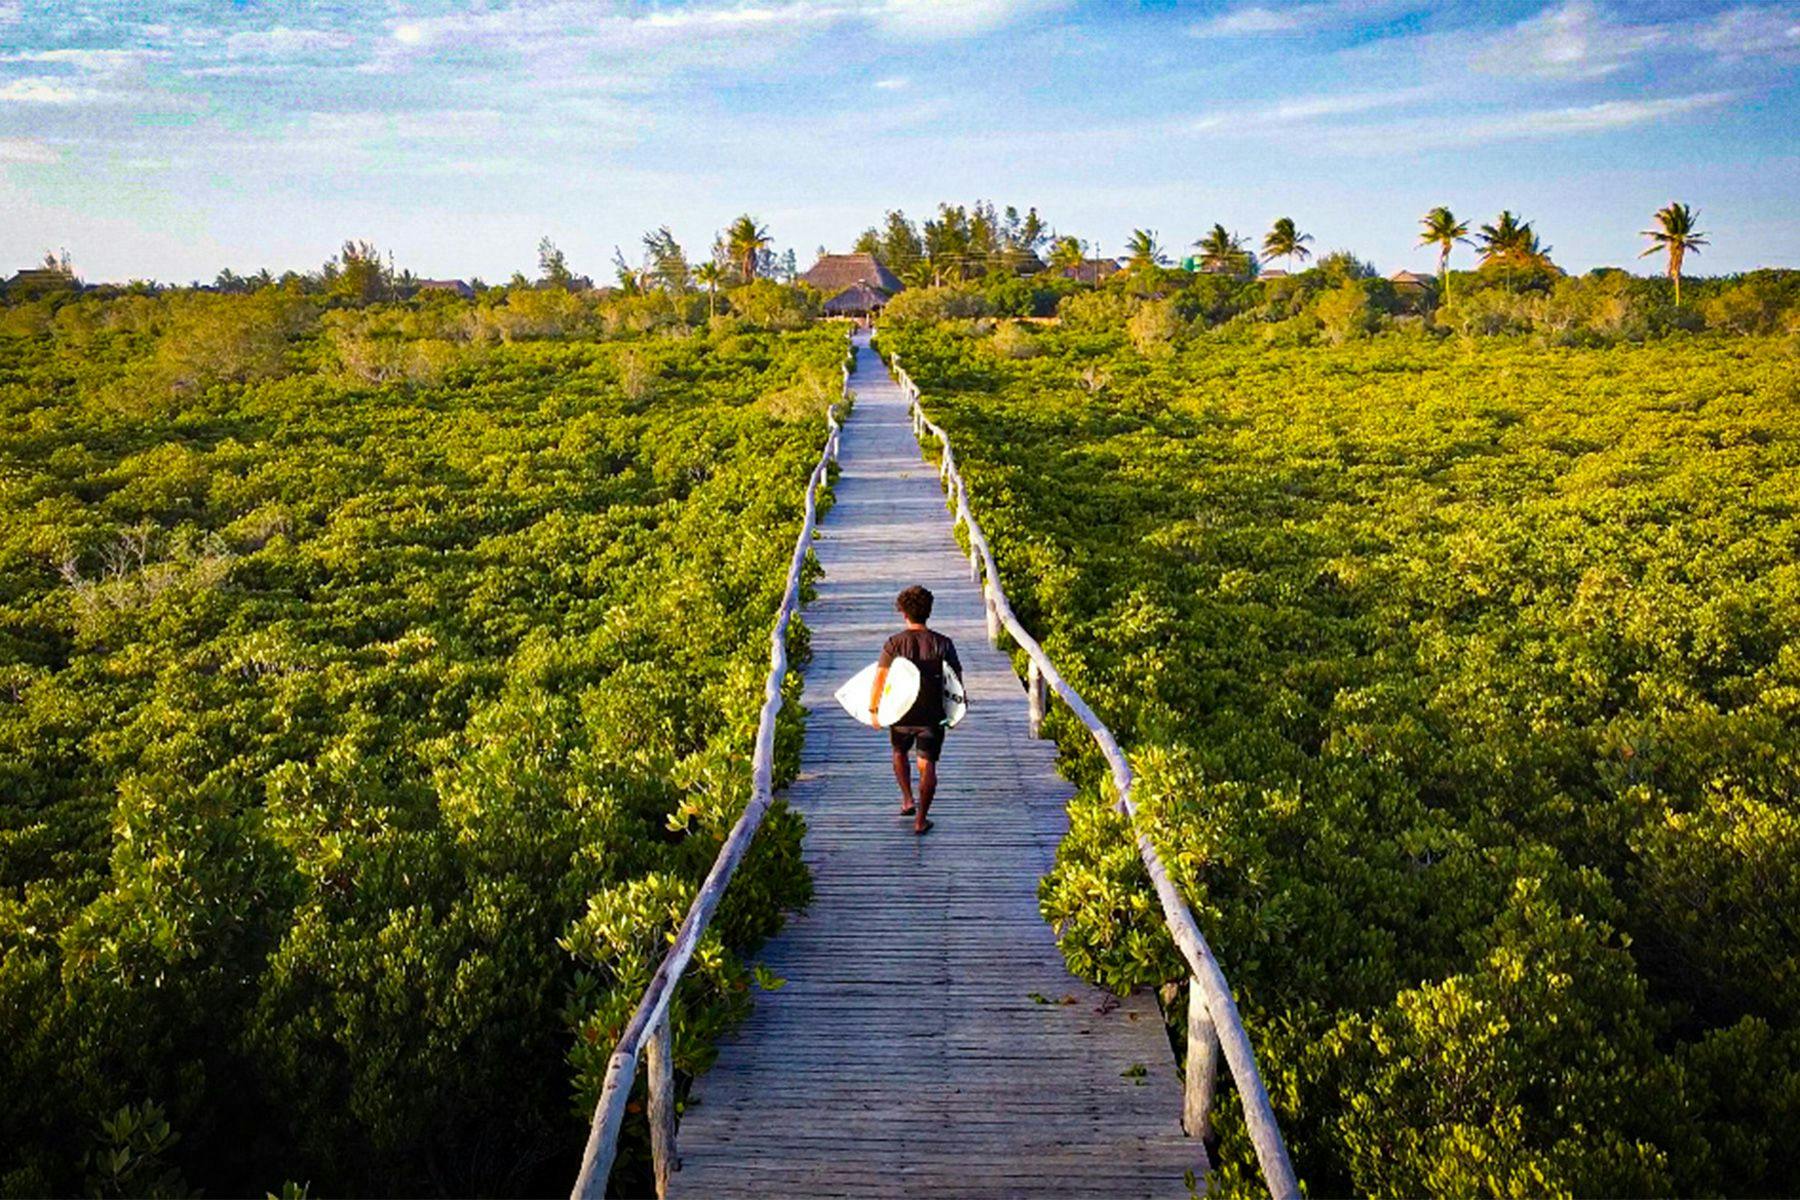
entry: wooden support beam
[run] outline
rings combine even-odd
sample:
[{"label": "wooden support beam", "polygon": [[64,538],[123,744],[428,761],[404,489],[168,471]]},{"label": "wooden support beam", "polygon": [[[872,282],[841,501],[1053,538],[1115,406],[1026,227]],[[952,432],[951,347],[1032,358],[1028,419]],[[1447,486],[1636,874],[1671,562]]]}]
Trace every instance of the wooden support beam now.
[{"label": "wooden support beam", "polygon": [[1030,660],[1027,681],[1029,733],[1034,738],[1040,738],[1042,734],[1042,724],[1046,715],[1048,694],[1046,684],[1040,668],[1035,660]]},{"label": "wooden support beam", "polygon": [[676,1138],[675,1085],[672,1056],[672,1033],[669,1015],[666,1011],[655,1026],[646,1048],[646,1071],[648,1090],[648,1117],[651,1139],[654,1179],[658,1200],[666,1200],[671,1173],[676,1169],[675,1142]]},{"label": "wooden support beam", "polygon": [[1220,1055],[1220,1045],[1216,1027],[1207,1009],[1204,991],[1198,980],[1190,980],[1187,990],[1188,998],[1186,1030],[1187,1042],[1185,1074],[1183,1128],[1190,1137],[1210,1139],[1213,1133],[1211,1119]]}]

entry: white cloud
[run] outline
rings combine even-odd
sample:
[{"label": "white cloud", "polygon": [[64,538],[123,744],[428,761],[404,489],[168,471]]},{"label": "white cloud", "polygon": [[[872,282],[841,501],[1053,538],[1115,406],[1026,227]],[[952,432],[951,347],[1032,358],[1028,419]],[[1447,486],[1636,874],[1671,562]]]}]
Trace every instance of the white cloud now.
[{"label": "white cloud", "polygon": [[1265,131],[1272,126],[1310,123],[1320,119],[1356,114],[1383,108],[1407,106],[1429,96],[1428,89],[1415,88],[1369,92],[1328,94],[1298,97],[1261,107],[1219,111],[1205,114],[1187,123],[1187,129],[1197,132],[1227,131],[1249,135]]},{"label": "white cloud", "polygon": [[231,34],[226,40],[226,52],[233,57],[255,57],[282,58],[340,50],[352,45],[354,40],[349,34],[339,31],[312,29],[296,29],[278,25],[266,30],[248,30]]},{"label": "white cloud", "polygon": [[773,6],[746,4],[723,8],[690,8],[657,10],[637,19],[649,28],[683,29],[739,29],[785,25],[819,28],[856,10],[840,4],[809,2],[799,2]]},{"label": "white cloud", "polygon": [[890,32],[905,37],[927,39],[943,39],[969,36],[1002,27],[1028,16],[1046,16],[1065,6],[1059,0],[886,0],[873,12],[879,24]]},{"label": "white cloud", "polygon": [[1800,10],[1792,7],[1744,7],[1722,13],[1702,27],[1693,42],[1702,49],[1729,60],[1762,55],[1775,56],[1787,62],[1800,61]]},{"label": "white cloud", "polygon": [[1728,101],[1732,95],[1726,91],[1646,100],[1615,100],[1584,106],[1532,111],[1500,117],[1475,126],[1489,141],[1507,137],[1531,137],[1594,132],[1639,124],[1716,107]]},{"label": "white cloud", "polygon": [[1474,59],[1476,66],[1500,74],[1551,79],[1594,79],[1615,73],[1652,51],[1669,43],[1670,27],[1651,25],[1635,26],[1619,22],[1596,6],[1583,0],[1572,0],[1558,8],[1548,10],[1490,38]]},{"label": "white cloud", "polygon": [[876,80],[872,86],[877,89],[888,91],[900,90],[909,86],[911,80],[904,76],[895,76]]},{"label": "white cloud", "polygon": [[433,109],[429,110],[382,112],[314,112],[306,114],[305,127],[310,133],[358,142],[384,137],[414,140],[449,140],[484,138],[505,131],[504,113],[491,109]]},{"label": "white cloud", "polygon": [[424,26],[415,22],[400,23],[393,27],[392,35],[395,40],[403,45],[414,46],[422,44],[426,40],[427,32]]},{"label": "white cloud", "polygon": [[1259,6],[1240,8],[1199,23],[1192,27],[1191,32],[1202,37],[1228,37],[1290,32],[1305,28],[1311,18],[1321,15],[1331,6],[1321,5],[1304,5],[1285,9],[1275,9]]},{"label": "white cloud", "polygon": [[1421,8],[1424,0],[1322,0],[1322,2],[1278,5],[1253,4],[1236,8],[1191,26],[1189,32],[1197,37],[1248,37],[1305,33],[1317,30],[1387,19],[1395,15]]},{"label": "white cloud", "polygon": [[39,140],[16,138],[0,138],[0,163],[16,163],[47,164],[59,161],[60,156],[54,148]]},{"label": "white cloud", "polygon": [[0,0],[0,25],[18,22],[22,16],[22,5],[21,0]]},{"label": "white cloud", "polygon": [[1713,92],[1642,100],[1615,100],[1588,105],[1493,113],[1472,117],[1444,117],[1422,118],[1336,129],[1321,137],[1322,148],[1358,153],[1410,151],[1461,147],[1505,141],[1533,140],[1603,132],[1684,116],[1720,106],[1733,98],[1729,92]]},{"label": "white cloud", "polygon": [[108,49],[61,48],[0,55],[0,62],[25,62],[66,65],[81,71],[97,73],[112,73],[139,66],[145,61],[165,57],[164,52],[144,49]]},{"label": "white cloud", "polygon": [[14,80],[0,87],[0,102],[15,103],[60,105],[84,103],[99,98],[101,94],[94,89],[70,86],[61,79],[43,77],[28,77]]}]

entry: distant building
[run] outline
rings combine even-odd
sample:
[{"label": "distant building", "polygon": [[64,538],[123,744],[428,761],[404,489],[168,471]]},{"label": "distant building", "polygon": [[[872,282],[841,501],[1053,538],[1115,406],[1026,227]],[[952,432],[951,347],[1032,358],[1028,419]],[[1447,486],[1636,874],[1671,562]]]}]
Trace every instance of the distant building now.
[{"label": "distant building", "polygon": [[27,298],[62,291],[79,291],[81,286],[77,279],[67,271],[51,267],[37,267],[20,270],[4,284],[4,291],[11,298]]},{"label": "distant building", "polygon": [[867,283],[859,282],[831,297],[825,302],[823,308],[825,315],[837,317],[871,318],[879,314],[890,298],[888,293]]},{"label": "distant building", "polygon": [[1264,268],[1258,274],[1257,278],[1262,280],[1277,279],[1290,277],[1290,272],[1284,269],[1276,268]]},{"label": "distant building", "polygon": [[1397,271],[1389,277],[1397,292],[1418,291],[1426,290],[1434,286],[1436,282],[1431,276],[1423,275],[1403,269]]},{"label": "distant building", "polygon": [[1020,276],[1030,276],[1043,272],[1047,266],[1036,253],[1028,249],[1020,249],[1002,249],[997,256],[999,266]]},{"label": "distant building", "polygon": [[1059,273],[1062,277],[1086,283],[1097,283],[1119,272],[1121,268],[1117,260],[1102,258],[1085,259],[1079,264],[1061,268]]},{"label": "distant building", "polygon": [[884,299],[904,289],[904,285],[874,254],[823,254],[815,265],[801,276],[801,280],[829,297],[834,297],[859,284],[864,284],[884,293]]},{"label": "distant building", "polygon": [[474,297],[475,293],[468,283],[460,279],[427,279],[416,282],[416,293],[435,292],[450,292],[461,298],[470,299]]}]

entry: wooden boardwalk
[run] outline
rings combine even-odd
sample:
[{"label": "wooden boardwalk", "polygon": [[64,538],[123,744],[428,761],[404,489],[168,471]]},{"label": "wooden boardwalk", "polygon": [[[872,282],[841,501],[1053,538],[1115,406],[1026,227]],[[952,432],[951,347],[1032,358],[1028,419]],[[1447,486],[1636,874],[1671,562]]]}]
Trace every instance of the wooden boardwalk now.
[{"label": "wooden boardwalk", "polygon": [[[842,473],[816,549],[827,574],[805,614],[815,655],[805,677],[808,724],[800,777],[787,797],[807,821],[806,855],[816,878],[814,903],[765,948],[762,959],[787,985],[757,997],[753,1014],[696,1084],[680,1130],[672,1194],[686,1196],[1178,1197],[1188,1195],[1187,1172],[1204,1179],[1204,1148],[1181,1133],[1182,1088],[1155,1003],[1143,996],[1120,1001],[1069,976],[1037,907],[1036,888],[1065,829],[1069,785],[1056,774],[1054,746],[1028,737],[1026,696],[1006,657],[986,643],[982,600],[954,539],[937,477],[911,434],[905,402],[872,351],[859,341],[853,386],[858,400],[842,437]],[[938,597],[933,624],[955,639],[965,668],[971,715],[948,739],[930,835],[917,839],[898,809],[885,735],[856,724],[831,698],[837,684],[874,658],[885,636],[900,626],[891,601],[900,587],[917,581]]]}]

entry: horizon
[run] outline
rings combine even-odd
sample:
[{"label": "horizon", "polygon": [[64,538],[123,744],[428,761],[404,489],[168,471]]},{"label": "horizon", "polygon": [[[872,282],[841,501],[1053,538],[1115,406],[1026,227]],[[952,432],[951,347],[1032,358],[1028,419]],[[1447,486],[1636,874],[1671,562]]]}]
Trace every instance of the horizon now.
[{"label": "horizon", "polygon": [[773,0],[767,3],[405,3],[323,11],[301,4],[172,3],[145,19],[128,4],[103,0],[41,10],[0,1],[0,274],[65,248],[88,281],[208,281],[221,270],[313,271],[350,239],[366,239],[419,276],[501,280],[533,269],[539,237],[555,240],[575,272],[605,280],[615,245],[635,259],[641,234],[666,224],[697,259],[738,212],[752,212],[805,268],[821,246],[838,253],[893,208],[921,221],[941,202],[1035,206],[1051,228],[1113,257],[1134,227],[1153,229],[1174,258],[1215,221],[1258,242],[1276,217],[1293,217],[1319,255],[1346,248],[1381,269],[1435,271],[1435,252],[1416,245],[1419,215],[1444,203],[1475,225],[1508,208],[1532,222],[1570,274],[1608,265],[1653,275],[1640,232],[1671,198],[1695,206],[1712,244],[1686,267],[1695,276],[1800,265],[1799,152],[1800,4],[1700,4],[1673,10],[1591,3],[1144,3],[1134,8],[1054,0]]}]

